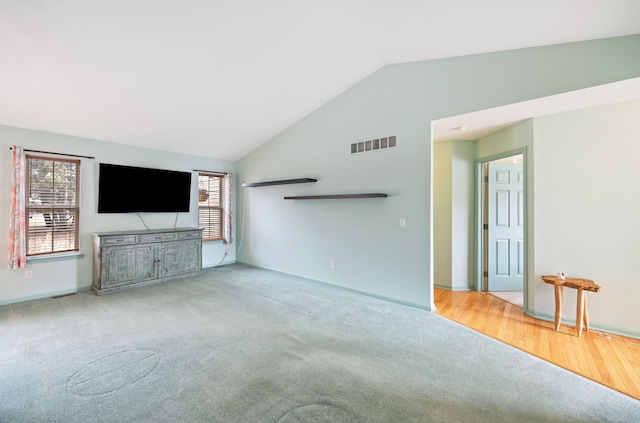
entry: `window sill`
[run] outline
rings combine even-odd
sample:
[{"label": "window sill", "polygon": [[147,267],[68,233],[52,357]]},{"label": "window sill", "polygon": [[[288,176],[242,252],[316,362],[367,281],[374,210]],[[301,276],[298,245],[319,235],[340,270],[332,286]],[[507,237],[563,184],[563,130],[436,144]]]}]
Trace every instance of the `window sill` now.
[{"label": "window sill", "polygon": [[220,240],[203,240],[202,242],[203,244],[216,243],[224,243],[224,240],[222,239],[218,239]]},{"label": "window sill", "polygon": [[50,254],[46,255],[38,256],[27,257],[27,263],[32,262],[47,262],[51,261],[74,260],[78,260],[84,258],[84,253],[76,252],[66,253]]}]

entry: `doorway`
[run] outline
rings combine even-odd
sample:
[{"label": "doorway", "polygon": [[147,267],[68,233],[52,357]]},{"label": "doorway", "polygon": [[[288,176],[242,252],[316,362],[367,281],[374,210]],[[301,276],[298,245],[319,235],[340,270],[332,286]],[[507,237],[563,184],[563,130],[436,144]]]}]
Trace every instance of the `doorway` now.
[{"label": "doorway", "polygon": [[490,293],[524,309],[526,293],[527,258],[526,249],[526,209],[527,205],[526,184],[526,151],[523,149],[477,160],[476,165],[477,178],[476,191],[477,204],[476,235],[477,266],[476,285],[477,290]]}]

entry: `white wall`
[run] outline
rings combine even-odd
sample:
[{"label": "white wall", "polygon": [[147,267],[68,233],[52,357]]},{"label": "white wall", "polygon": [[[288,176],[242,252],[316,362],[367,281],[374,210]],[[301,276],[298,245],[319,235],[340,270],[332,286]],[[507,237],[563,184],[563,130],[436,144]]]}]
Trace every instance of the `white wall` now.
[{"label": "white wall", "polygon": [[[235,172],[235,163],[213,159],[127,146],[119,144],[5,126],[0,126],[0,157],[2,165],[0,176],[0,254],[3,263],[0,267],[0,304],[9,303],[73,292],[88,288],[92,282],[92,233],[97,232],[146,229],[136,214],[97,214],[98,165],[101,162],[184,171],[196,169]],[[80,181],[80,256],[32,260],[28,261],[27,269],[33,271],[33,279],[25,279],[25,269],[8,270],[6,263],[8,252],[7,240],[8,236],[10,172],[11,152],[8,148],[13,145],[18,145],[30,149],[88,156],[94,156],[96,160],[82,159]],[[180,213],[175,224],[176,214],[152,213],[140,213],[148,227],[154,229],[178,227],[197,227],[197,171],[192,175],[192,201],[189,213]],[[220,241],[203,245],[203,267],[217,265],[223,257],[227,246]],[[224,263],[235,262],[235,242],[231,247]]]},{"label": "white wall", "polygon": [[[640,296],[640,198],[638,193],[640,146],[640,100],[536,118],[534,122],[535,174],[534,192],[535,200],[535,277],[532,284],[536,297],[536,314],[552,316],[554,311],[553,290],[540,280],[540,276],[564,270],[568,276],[592,279],[603,287],[602,293],[588,294],[590,318],[594,327],[640,337],[640,316],[637,301]],[[575,322],[575,290],[565,289],[565,304],[563,316],[567,321]]]}]

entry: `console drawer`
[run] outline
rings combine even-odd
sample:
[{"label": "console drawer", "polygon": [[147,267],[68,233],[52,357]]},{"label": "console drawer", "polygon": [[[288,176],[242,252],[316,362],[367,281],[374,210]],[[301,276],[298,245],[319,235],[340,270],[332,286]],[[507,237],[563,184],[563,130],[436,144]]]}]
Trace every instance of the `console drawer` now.
[{"label": "console drawer", "polygon": [[139,235],[140,239],[140,242],[149,242],[166,241],[170,241],[175,239],[175,233],[171,232],[170,232],[165,233],[143,234]]},{"label": "console drawer", "polygon": [[103,245],[115,245],[128,244],[132,244],[136,243],[138,239],[138,235],[125,235],[121,236],[105,237],[101,239]]},{"label": "console drawer", "polygon": [[201,231],[191,231],[189,232],[180,232],[176,233],[177,239],[197,239],[201,238]]}]

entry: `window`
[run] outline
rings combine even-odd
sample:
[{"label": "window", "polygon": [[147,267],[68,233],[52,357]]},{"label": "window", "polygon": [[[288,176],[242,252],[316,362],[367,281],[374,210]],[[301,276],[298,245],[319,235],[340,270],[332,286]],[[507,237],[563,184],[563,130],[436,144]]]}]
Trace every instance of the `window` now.
[{"label": "window", "polygon": [[200,173],[198,177],[198,221],[199,227],[203,229],[203,241],[223,240],[223,197],[222,193],[223,181],[223,175],[204,173]]},{"label": "window", "polygon": [[25,212],[27,217],[26,222],[27,256],[33,256],[61,252],[78,251],[79,201],[79,160],[55,159],[44,157],[26,156],[26,201]]}]

